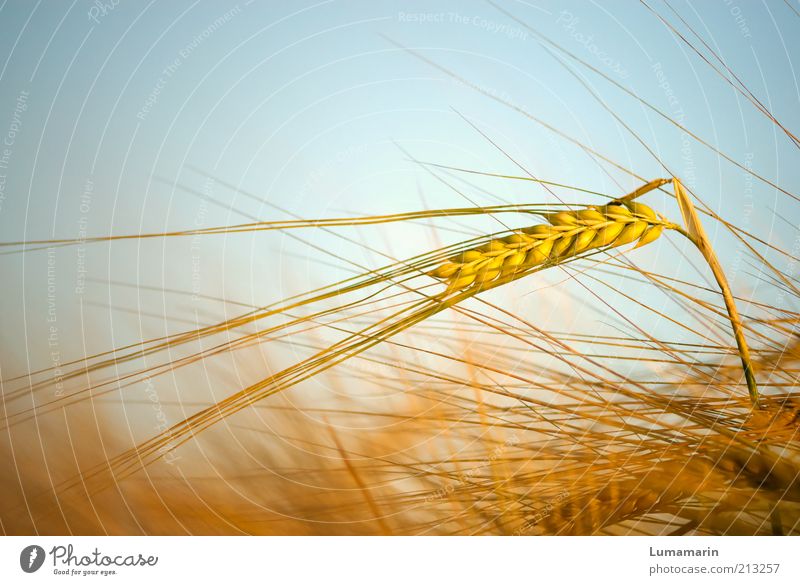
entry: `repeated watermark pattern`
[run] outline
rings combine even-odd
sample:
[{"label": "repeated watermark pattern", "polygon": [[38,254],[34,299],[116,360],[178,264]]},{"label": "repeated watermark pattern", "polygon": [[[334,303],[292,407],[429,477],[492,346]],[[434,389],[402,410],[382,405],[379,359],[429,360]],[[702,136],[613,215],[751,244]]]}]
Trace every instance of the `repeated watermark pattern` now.
[{"label": "repeated watermark pattern", "polygon": [[552,499],[548,501],[530,517],[526,521],[513,535],[518,536],[529,535],[538,531],[540,523],[545,519],[550,516],[557,505],[566,500],[569,496],[569,491],[565,489],[560,492]]},{"label": "repeated watermark pattern", "polygon": [[172,62],[163,69],[159,78],[150,92],[136,116],[139,120],[144,121],[152,109],[156,105],[163,90],[185,62],[189,59],[196,49],[218,30],[228,23],[244,9],[238,4],[217,18],[180,50]]},{"label": "repeated watermark pattern", "polygon": [[46,285],[47,305],[46,310],[47,336],[47,342],[55,385],[54,396],[59,397],[64,395],[63,382],[63,372],[61,368],[61,358],[56,293],[57,294],[56,249],[50,246],[47,250]]},{"label": "repeated watermark pattern", "polygon": [[[797,272],[797,262],[796,258],[800,255],[800,223],[795,228],[797,234],[793,241],[793,245],[789,251],[789,259],[785,268],[784,272],[786,279],[790,281],[794,280]],[[778,295],[776,301],[776,308],[783,309],[786,305],[786,294],[791,292],[787,286],[781,286],[778,291]]]},{"label": "repeated watermark pattern", "polygon": [[[170,425],[161,403],[158,393],[150,377],[145,377],[143,381],[145,386],[145,391],[151,404],[155,414],[156,424],[154,428],[157,434],[164,433],[169,429]],[[174,447],[171,443],[158,449],[158,454],[165,463],[174,464],[181,457],[174,451]]]},{"label": "repeated watermark pattern", "polygon": [[[191,261],[191,298],[192,302],[197,302],[201,291],[202,255],[201,251],[202,237],[199,233],[192,236],[190,247]],[[194,224],[197,231],[206,226],[206,217],[208,213],[208,206],[205,199],[202,199],[195,217]],[[214,179],[208,178],[203,188],[203,193],[206,198],[210,199],[213,191],[214,183]]]},{"label": "repeated watermark pattern", "polygon": [[29,92],[21,89],[15,101],[15,106],[11,118],[0,147],[0,213],[7,196],[7,174],[13,153],[13,149],[22,126],[22,118],[28,107]]},{"label": "repeated watermark pattern", "polygon": [[87,13],[88,19],[92,21],[96,24],[100,24],[101,20],[107,16],[111,12],[119,5],[120,0],[95,0]]},{"label": "repeated watermark pattern", "polygon": [[565,31],[569,34],[573,41],[582,46],[596,59],[606,67],[623,79],[629,78],[630,74],[621,64],[619,60],[613,57],[599,47],[595,42],[594,35],[585,35],[578,27],[580,19],[568,11],[561,11],[555,23],[560,24]]},{"label": "repeated watermark pattern", "polygon": [[427,503],[446,498],[452,494],[457,490],[472,482],[473,478],[481,471],[490,466],[501,457],[508,449],[517,445],[520,441],[516,434],[512,433],[508,439],[493,449],[490,455],[479,463],[464,473],[459,474],[457,480],[453,482],[449,482],[435,491],[426,498]]},{"label": "repeated watermark pattern", "polygon": [[[753,186],[754,178],[752,170],[752,165],[754,157],[754,152],[746,152],[744,158],[743,166],[747,169],[743,172],[743,185],[742,194],[744,199],[742,208],[741,221],[738,225],[742,230],[749,231],[752,221],[752,215],[755,209],[753,194]],[[740,271],[743,259],[747,252],[747,248],[743,240],[738,240],[736,253],[731,265],[729,276],[731,280],[735,279]]]},{"label": "repeated watermark pattern", "polygon": [[[673,120],[684,128],[685,125],[686,114],[663,69],[661,62],[657,62],[650,66],[655,75],[658,85],[664,93],[670,108],[670,114]],[[696,167],[693,154],[692,143],[692,138],[687,131],[681,129],[681,147],[680,151],[681,155],[682,165],[680,176],[683,183],[691,189],[696,185]]]},{"label": "repeated watermark pattern", "polygon": [[86,275],[88,271],[86,263],[86,250],[85,243],[88,236],[88,219],[91,209],[94,191],[94,183],[93,179],[90,175],[86,180],[83,191],[79,199],[79,210],[80,214],[78,220],[78,244],[76,252],[77,256],[76,267],[76,281],[74,289],[75,294],[80,296],[84,294]]},{"label": "repeated watermark pattern", "polygon": [[469,15],[456,12],[398,12],[396,19],[400,22],[416,24],[435,23],[447,23],[478,28],[493,34],[502,35],[515,40],[527,40],[528,32],[522,29],[494,21],[478,15]]},{"label": "repeated watermark pattern", "polygon": [[743,37],[748,39],[752,38],[752,34],[748,25],[747,21],[742,12],[742,9],[737,5],[733,3],[733,0],[724,0],[725,5],[729,7],[729,13],[734,19],[734,21]]}]

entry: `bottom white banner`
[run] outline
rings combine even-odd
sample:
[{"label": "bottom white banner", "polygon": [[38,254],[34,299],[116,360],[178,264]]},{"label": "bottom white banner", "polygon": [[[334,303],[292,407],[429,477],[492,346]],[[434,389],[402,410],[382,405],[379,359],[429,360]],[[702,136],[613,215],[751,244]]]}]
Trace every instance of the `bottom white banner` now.
[{"label": "bottom white banner", "polygon": [[242,579],[296,583],[427,583],[442,582],[475,583],[516,581],[536,583],[565,579],[620,583],[727,583],[757,584],[800,583],[800,540],[796,537],[69,537],[15,537],[0,537],[0,583],[164,583],[189,578],[207,583],[238,582]]}]

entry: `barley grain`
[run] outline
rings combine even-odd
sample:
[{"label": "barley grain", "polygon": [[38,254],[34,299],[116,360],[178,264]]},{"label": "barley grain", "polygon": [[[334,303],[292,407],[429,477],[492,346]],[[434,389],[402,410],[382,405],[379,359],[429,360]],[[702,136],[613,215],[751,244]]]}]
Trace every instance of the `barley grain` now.
[{"label": "barley grain", "polygon": [[601,207],[592,206],[573,211],[560,211],[545,215],[550,224],[539,224],[516,231],[508,236],[491,240],[482,246],[462,253],[437,267],[431,274],[447,283],[449,292],[467,289],[473,287],[478,289],[500,277],[520,276],[536,266],[559,263],[590,250],[616,247],[639,240],[636,247],[650,243],[659,237],[667,223],[645,204],[632,201],[617,201]]}]

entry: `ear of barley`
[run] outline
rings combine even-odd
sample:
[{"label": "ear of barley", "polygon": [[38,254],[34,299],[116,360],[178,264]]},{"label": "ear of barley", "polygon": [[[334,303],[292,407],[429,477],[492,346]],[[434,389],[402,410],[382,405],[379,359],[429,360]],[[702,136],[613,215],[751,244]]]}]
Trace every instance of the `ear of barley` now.
[{"label": "ear of barley", "polygon": [[438,266],[430,275],[445,281],[448,293],[470,288],[479,290],[498,278],[521,276],[537,267],[557,264],[590,250],[612,248],[637,241],[637,247],[650,243],[660,236],[664,228],[670,225],[646,205],[638,202],[621,200],[602,206],[591,206],[572,211],[561,211],[545,215],[550,224],[540,224],[514,231],[511,235],[493,239],[479,247],[465,251]]}]

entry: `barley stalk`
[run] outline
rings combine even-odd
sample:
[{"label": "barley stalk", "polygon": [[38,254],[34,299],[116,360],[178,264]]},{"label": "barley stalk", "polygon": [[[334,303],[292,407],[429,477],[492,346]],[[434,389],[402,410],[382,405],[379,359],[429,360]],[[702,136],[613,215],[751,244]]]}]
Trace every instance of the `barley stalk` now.
[{"label": "barley stalk", "polygon": [[[475,292],[521,277],[536,268],[542,268],[563,262],[587,251],[609,249],[637,241],[637,248],[652,242],[660,236],[665,228],[677,231],[694,243],[706,260],[720,288],[736,342],[751,400],[755,408],[759,408],[759,395],[749,350],[742,324],[728,281],[691,201],[678,178],[653,180],[627,195],[604,206],[588,206],[575,211],[561,211],[544,215],[550,224],[541,224],[519,230],[506,237],[492,239],[482,246],[465,251],[438,266],[431,274],[447,283],[447,293],[469,290]],[[648,206],[634,200],[639,197],[672,181],[686,230],[660,216]]]},{"label": "barley stalk", "polygon": [[674,228],[690,240],[698,249],[705,259],[720,288],[737,345],[751,401],[755,408],[759,409],[759,394],[749,349],[744,333],[742,323],[728,282],[721,265],[707,236],[692,202],[678,178],[673,178],[673,184],[676,197],[687,229]]}]

